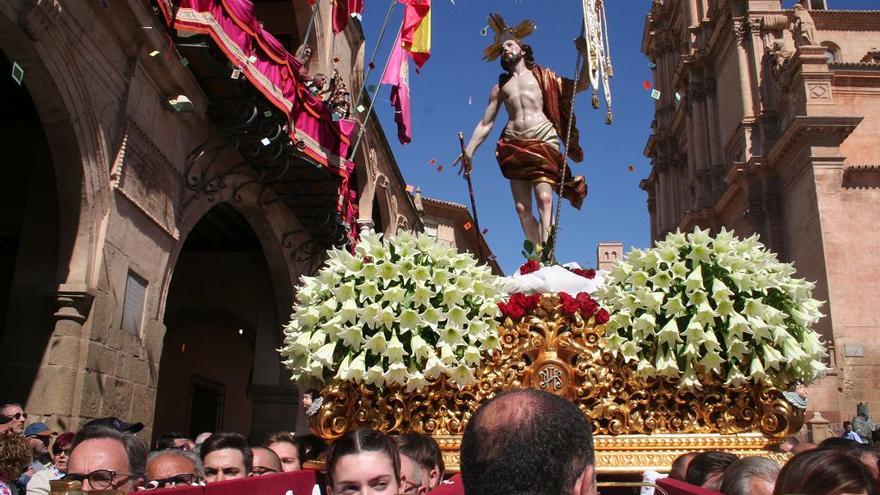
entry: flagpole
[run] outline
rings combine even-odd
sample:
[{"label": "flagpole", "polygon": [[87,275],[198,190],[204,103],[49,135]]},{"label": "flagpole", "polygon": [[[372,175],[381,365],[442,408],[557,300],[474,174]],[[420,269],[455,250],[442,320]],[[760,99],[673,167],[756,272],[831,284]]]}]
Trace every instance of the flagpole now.
[{"label": "flagpole", "polygon": [[394,7],[398,0],[391,0],[376,44],[370,58],[365,74],[364,74],[360,90],[357,93],[357,100],[354,106],[355,110],[359,106],[362,100],[363,91],[373,67],[374,61],[382,42]]},{"label": "flagpole", "polygon": [[317,0],[313,6],[312,5],[312,10],[308,25],[307,26],[307,30],[301,44],[307,44],[313,28],[315,22],[317,11],[319,6],[319,2]]},{"label": "flagpole", "polygon": [[[382,85],[381,83],[376,85],[376,88],[371,96],[368,108],[367,108],[363,122],[362,122],[355,142],[349,155],[349,159],[353,160],[364,133],[369,118],[372,112],[377,94]],[[398,47],[393,47],[384,65],[382,72],[383,77],[387,70],[391,59],[394,53],[394,50]],[[402,30],[403,23],[402,21],[399,30],[399,35]],[[405,58],[403,62],[408,63],[408,59]]]}]

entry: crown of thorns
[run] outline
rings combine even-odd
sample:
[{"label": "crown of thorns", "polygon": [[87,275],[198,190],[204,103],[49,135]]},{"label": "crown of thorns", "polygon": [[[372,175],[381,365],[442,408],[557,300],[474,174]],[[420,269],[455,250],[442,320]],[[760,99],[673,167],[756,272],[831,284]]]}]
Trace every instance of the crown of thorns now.
[{"label": "crown of thorns", "polygon": [[483,59],[486,61],[492,61],[496,59],[501,55],[502,49],[502,44],[506,41],[512,39],[519,41],[533,33],[536,28],[535,22],[527,19],[514,26],[508,26],[500,14],[493,13],[488,16],[489,25],[494,33],[494,42],[484,49],[484,54]]}]

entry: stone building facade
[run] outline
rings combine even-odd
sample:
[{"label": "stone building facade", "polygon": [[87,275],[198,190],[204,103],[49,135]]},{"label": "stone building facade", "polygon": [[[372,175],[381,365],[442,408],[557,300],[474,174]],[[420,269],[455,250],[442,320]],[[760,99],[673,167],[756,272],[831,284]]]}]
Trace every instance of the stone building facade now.
[{"label": "stone building facade", "polygon": [[[237,75],[229,57],[208,34],[170,28],[158,4],[145,0],[88,0],[20,1],[0,0],[0,42],[4,104],[0,121],[5,160],[0,172],[0,356],[0,402],[23,402],[32,418],[69,431],[91,418],[113,416],[146,423],[145,437],[168,431],[233,430],[259,439],[264,432],[294,428],[298,414],[298,394],[280,365],[277,350],[299,277],[316,270],[328,245],[341,245],[356,228],[340,215],[339,177],[329,171],[345,162],[319,147],[310,148],[290,138],[284,120],[251,80]],[[300,45],[307,31],[315,54],[306,69],[310,74],[339,72],[349,88],[359,88],[363,77],[363,36],[357,19],[335,37],[331,31],[330,0],[319,1],[313,30],[308,28],[311,11],[307,0],[258,0],[252,9],[261,26],[290,52]],[[371,114],[349,184],[363,221],[390,235],[402,229],[421,230],[423,225],[376,117]],[[22,68],[21,85],[7,76]]]},{"label": "stone building facade", "polygon": [[805,1],[786,9],[779,0],[655,0],[647,17],[642,48],[654,67],[654,86],[660,93],[645,154],[652,160],[652,173],[641,185],[648,195],[652,239],[657,239],[676,229],[689,230],[695,226],[733,229],[740,235],[760,234],[761,241],[787,261],[794,262],[798,276],[816,282],[815,298],[827,301],[819,328],[830,349],[830,374],[810,387],[810,408],[836,423],[855,414],[856,403],[867,402],[874,411],[880,410],[880,398],[875,392],[880,367],[880,297],[874,287],[880,273],[880,263],[875,254],[880,245],[880,141],[880,11],[827,10],[826,1]]}]

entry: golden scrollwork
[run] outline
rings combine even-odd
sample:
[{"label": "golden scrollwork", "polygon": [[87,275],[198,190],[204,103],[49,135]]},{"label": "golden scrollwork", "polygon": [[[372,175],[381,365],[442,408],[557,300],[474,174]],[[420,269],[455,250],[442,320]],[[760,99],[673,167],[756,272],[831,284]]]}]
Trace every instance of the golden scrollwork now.
[{"label": "golden scrollwork", "polygon": [[635,364],[605,351],[604,326],[564,312],[556,295],[545,294],[537,310],[517,320],[506,318],[498,327],[502,344],[499,350],[485,359],[475,374],[476,382],[460,390],[444,380],[437,380],[419,392],[407,393],[400,387],[391,387],[380,391],[367,386],[338,381],[329,383],[322,391],[323,407],[311,419],[312,430],[331,441],[351,429],[362,427],[375,428],[392,434],[415,431],[433,435],[439,442],[451,466],[458,466],[457,452],[466,423],[481,402],[505,390],[528,387],[544,390],[573,400],[592,423],[596,440],[597,466],[630,471],[645,467],[668,466],[674,456],[684,451],[718,449],[757,453],[799,430],[803,423],[803,411],[787,401],[780,390],[768,387],[726,387],[709,373],[702,376],[702,388],[697,390],[682,389],[677,382],[664,378],[643,378],[637,374]]}]

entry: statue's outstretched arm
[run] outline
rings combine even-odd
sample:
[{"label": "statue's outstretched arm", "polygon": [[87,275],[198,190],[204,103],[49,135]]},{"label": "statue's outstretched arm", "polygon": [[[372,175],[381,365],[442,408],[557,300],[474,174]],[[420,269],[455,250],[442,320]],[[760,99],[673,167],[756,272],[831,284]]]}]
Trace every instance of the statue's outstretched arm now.
[{"label": "statue's outstretched arm", "polygon": [[472,157],[475,152],[488,136],[491,131],[498,113],[500,104],[500,88],[496,84],[491,91],[489,101],[483,116],[476,126],[473,132],[466,150],[468,158]]}]

